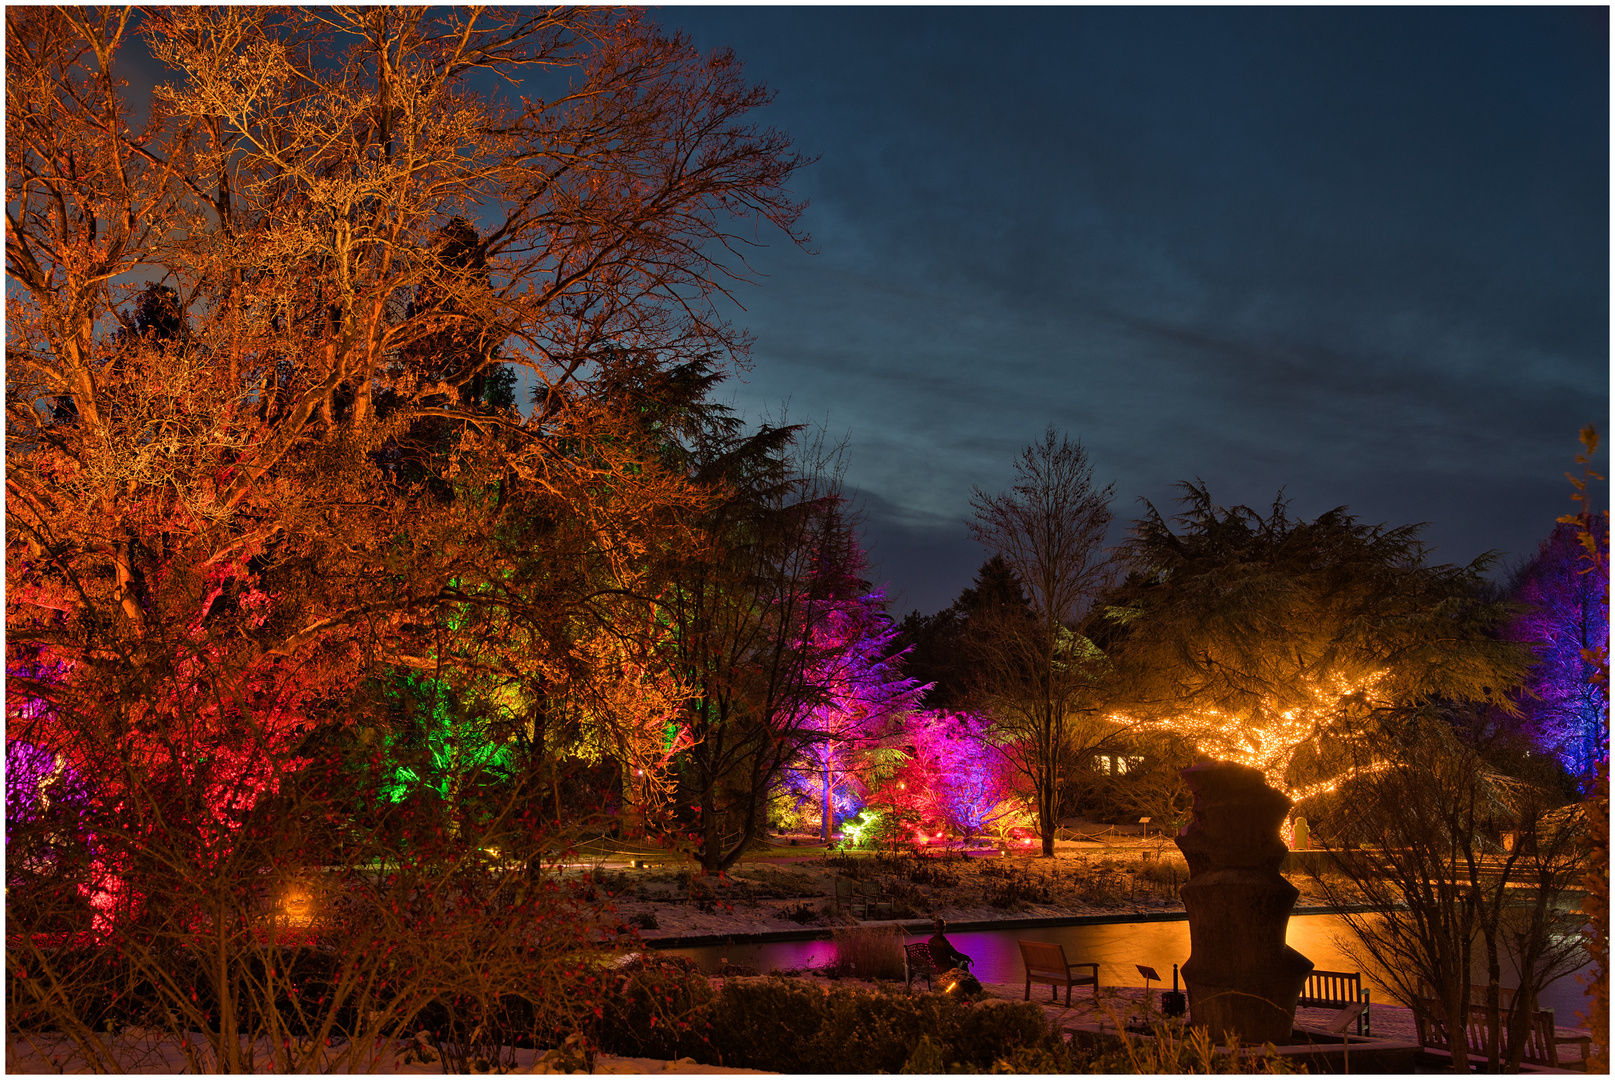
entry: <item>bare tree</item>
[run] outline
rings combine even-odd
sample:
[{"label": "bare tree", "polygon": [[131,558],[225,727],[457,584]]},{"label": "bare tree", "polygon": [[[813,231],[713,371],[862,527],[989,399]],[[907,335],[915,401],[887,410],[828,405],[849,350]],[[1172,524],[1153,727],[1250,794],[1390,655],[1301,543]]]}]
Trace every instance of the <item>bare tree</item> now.
[{"label": "bare tree", "polygon": [[[1094,612],[1094,598],[1111,581],[1111,562],[1102,546],[1112,517],[1113,484],[1097,488],[1086,449],[1049,426],[1042,440],[1024,448],[1015,463],[1016,481],[1010,491],[992,496],[977,489],[971,499],[976,519],[969,524],[973,538],[1003,558],[1026,592],[1027,608],[999,605],[982,615],[976,639],[983,696],[999,720],[1013,764],[1028,780],[1044,854],[1051,857],[1060,804],[1069,769],[1115,737],[1115,728],[1097,721],[1101,710],[1099,690],[1107,666],[1104,655],[1083,632]],[[1076,735],[1083,746],[1070,745]]]},{"label": "bare tree", "polygon": [[[1501,771],[1455,738],[1447,717],[1418,714],[1388,721],[1371,747],[1358,748],[1365,766],[1343,785],[1322,844],[1332,855],[1332,873],[1312,872],[1357,938],[1358,954],[1403,999],[1433,1022],[1460,1031],[1471,1008],[1481,1004],[1490,1010],[1493,1041],[1487,1052],[1490,1068],[1518,1069],[1526,1028],[1541,990],[1582,963],[1577,930],[1583,918],[1569,901],[1588,857],[1576,840],[1584,825],[1575,805],[1556,811],[1550,787]],[[1520,979],[1511,1015],[1500,1007],[1504,955],[1511,959]],[[1464,1038],[1451,1041],[1455,1071],[1468,1071]],[[1497,1037],[1505,1018],[1513,1026],[1507,1039]],[[1506,844],[1505,832],[1520,838]]]}]

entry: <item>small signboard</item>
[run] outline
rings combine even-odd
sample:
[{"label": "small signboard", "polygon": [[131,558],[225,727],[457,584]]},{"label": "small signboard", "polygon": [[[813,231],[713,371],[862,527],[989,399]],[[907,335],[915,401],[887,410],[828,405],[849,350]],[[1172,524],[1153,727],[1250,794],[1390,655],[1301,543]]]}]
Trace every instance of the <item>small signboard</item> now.
[{"label": "small signboard", "polygon": [[1333,1017],[1326,1026],[1328,1033],[1344,1035],[1348,1026],[1359,1017],[1367,1007],[1367,1002],[1359,1001],[1348,1005]]},{"label": "small signboard", "polygon": [[1159,982],[1163,981],[1161,976],[1151,967],[1144,965],[1135,965],[1141,976],[1150,981]]}]

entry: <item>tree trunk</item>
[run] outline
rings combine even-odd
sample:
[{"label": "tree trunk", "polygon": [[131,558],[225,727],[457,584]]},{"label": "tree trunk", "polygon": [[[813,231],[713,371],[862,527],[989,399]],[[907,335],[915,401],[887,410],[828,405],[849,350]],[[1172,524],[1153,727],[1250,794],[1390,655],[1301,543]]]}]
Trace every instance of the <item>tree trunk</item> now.
[{"label": "tree trunk", "polygon": [[765,787],[755,775],[752,789],[747,799],[744,819],[739,836],[734,846],[727,853],[722,853],[717,862],[717,873],[726,872],[740,859],[756,837],[759,821],[759,791]]},{"label": "tree trunk", "polygon": [[[1487,1008],[1488,1037],[1486,1049],[1489,1072],[1498,1071],[1503,1041],[1500,1026],[1501,971],[1497,935],[1491,926],[1483,926],[1487,957],[1488,981],[1485,1004]],[[1483,903],[1482,910],[1487,910]]]},{"label": "tree trunk", "polygon": [[831,764],[827,757],[823,772],[821,811],[821,841],[828,843],[833,833],[832,769]]},{"label": "tree trunk", "polygon": [[1459,988],[1456,994],[1448,996],[1454,1000],[1445,1000],[1442,1005],[1447,1014],[1447,1037],[1453,1072],[1467,1075],[1470,1071],[1467,1037],[1467,1024],[1469,1008],[1471,1001],[1469,974],[1469,956],[1467,948],[1463,953]]},{"label": "tree trunk", "polygon": [[1059,706],[1049,700],[1044,706],[1043,768],[1045,776],[1041,794],[1041,805],[1039,809],[1039,829],[1042,842],[1042,857],[1054,857],[1054,842],[1059,804],[1059,752],[1060,748],[1059,725],[1056,721],[1055,711]]},{"label": "tree trunk", "polygon": [[700,855],[704,875],[713,876],[720,872],[722,856],[718,832],[718,816],[714,808],[710,784],[703,792],[701,804],[701,822],[702,844]]}]

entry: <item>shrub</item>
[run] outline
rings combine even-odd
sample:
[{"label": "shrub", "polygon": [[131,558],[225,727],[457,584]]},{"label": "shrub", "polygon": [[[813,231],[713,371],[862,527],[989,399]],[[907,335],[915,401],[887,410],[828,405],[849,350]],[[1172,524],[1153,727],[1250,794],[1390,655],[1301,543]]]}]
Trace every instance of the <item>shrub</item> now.
[{"label": "shrub", "polygon": [[[189,1044],[200,1071],[372,1071],[391,1055],[395,1040],[428,1029],[444,1064],[466,1068],[479,1059],[504,1068],[497,1047],[551,1045],[594,1019],[601,988],[593,973],[595,958],[611,950],[614,932],[569,882],[536,853],[558,846],[558,838],[522,809],[527,801],[518,784],[506,786],[494,813],[417,799],[394,805],[382,792],[391,774],[377,761],[338,762],[283,778],[279,793],[225,814],[196,788],[168,783],[129,763],[117,789],[85,804],[80,834],[62,842],[80,862],[61,861],[40,904],[8,912],[8,1034],[47,1033],[79,1057],[71,1068],[119,1072],[125,1049],[99,1038],[111,1026],[143,1028],[153,1039]],[[336,830],[329,823],[352,821],[358,803],[376,828]],[[497,840],[509,853],[509,861],[485,856]],[[97,914],[84,898],[117,900]]]},{"label": "shrub", "polygon": [[702,1060],[710,1056],[707,1046],[708,1013],[714,996],[709,980],[685,957],[639,954],[615,969],[607,979],[614,980],[615,993],[608,994],[596,1031],[596,1041],[600,1049],[616,1054],[673,1059],[690,1055]]},{"label": "shrub", "polygon": [[806,1047],[822,1023],[825,1006],[825,991],[818,986],[772,975],[764,980],[726,983],[710,1011],[709,1039],[715,1056],[704,1060],[728,1066],[779,1071],[804,1071],[800,1064],[806,1060]]},{"label": "shrub", "polygon": [[827,994],[822,1024],[808,1046],[803,1068],[790,1070],[822,1073],[895,1072],[902,1068],[923,1035],[939,1036],[945,1060],[953,1060],[952,1039],[948,1038],[949,1017],[953,1003],[944,997],[932,995],[885,994],[839,988]]},{"label": "shrub", "polygon": [[959,1069],[986,1069],[1002,1058],[1012,1058],[1020,1047],[1041,1048],[1051,1061],[1065,1050],[1037,1004],[1017,1002],[968,1003],[947,996],[841,988],[825,989],[772,976],[764,980],[726,984],[712,1007],[709,1037],[715,1064],[792,1073],[859,1073]]},{"label": "shrub", "polygon": [[1057,1043],[1061,1040],[1057,1033],[1052,1033],[1047,1017],[1040,1006],[1029,1002],[988,1001],[956,1010],[957,1028],[952,1040],[962,1063],[985,1067],[1012,1054],[1017,1048],[1042,1046],[1052,1037]]},{"label": "shrub", "polygon": [[821,913],[818,908],[809,902],[803,901],[793,907],[789,905],[775,912],[775,917],[792,921],[802,925],[819,920]]},{"label": "shrub", "polygon": [[1140,1074],[1286,1074],[1301,1071],[1296,1062],[1277,1054],[1271,1044],[1260,1047],[1240,1046],[1225,1054],[1216,1054],[1216,1043],[1207,1029],[1157,1022],[1152,1027],[1152,1038],[1140,1038],[1124,1031],[1116,1037],[1102,1039],[1085,1050],[1072,1048],[1071,1058],[1081,1060],[1071,1071]]}]

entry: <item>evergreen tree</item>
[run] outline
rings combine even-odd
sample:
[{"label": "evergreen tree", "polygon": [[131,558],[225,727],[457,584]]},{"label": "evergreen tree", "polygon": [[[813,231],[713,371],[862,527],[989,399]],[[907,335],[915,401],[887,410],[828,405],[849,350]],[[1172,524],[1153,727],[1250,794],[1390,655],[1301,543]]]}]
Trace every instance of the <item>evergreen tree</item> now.
[{"label": "evergreen tree", "polygon": [[1590,561],[1584,558],[1580,522],[1560,522],[1532,560],[1515,572],[1508,594],[1522,609],[1508,622],[1507,636],[1531,646],[1537,657],[1518,702],[1542,747],[1557,756],[1571,773],[1589,783],[1599,761],[1607,758],[1609,738],[1607,693],[1594,677],[1600,668],[1592,653],[1609,641],[1607,557],[1608,543],[1607,519],[1592,518],[1590,533],[1604,557]]},{"label": "evergreen tree", "polygon": [[1248,507],[1219,508],[1203,485],[1184,483],[1183,512],[1171,524],[1151,505],[1124,548],[1131,574],[1108,608],[1115,641],[1111,648],[1129,687],[1126,711],[1196,739],[1201,751],[1259,767],[1271,783],[1297,798],[1329,788],[1354,767],[1342,747],[1357,739],[1374,740],[1380,715],[1444,700],[1482,702],[1508,711],[1528,657],[1524,650],[1497,637],[1504,606],[1487,598],[1483,575],[1490,555],[1463,567],[1428,564],[1419,526],[1369,526],[1338,507],[1310,521],[1292,518],[1281,498],[1265,517]]}]

